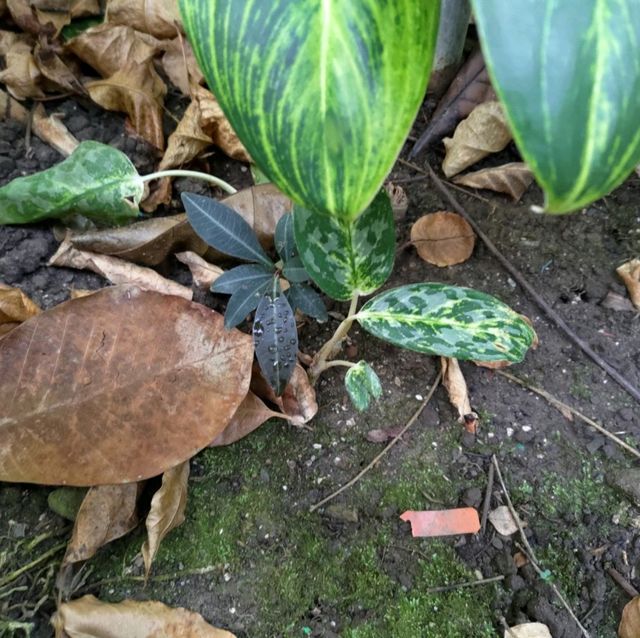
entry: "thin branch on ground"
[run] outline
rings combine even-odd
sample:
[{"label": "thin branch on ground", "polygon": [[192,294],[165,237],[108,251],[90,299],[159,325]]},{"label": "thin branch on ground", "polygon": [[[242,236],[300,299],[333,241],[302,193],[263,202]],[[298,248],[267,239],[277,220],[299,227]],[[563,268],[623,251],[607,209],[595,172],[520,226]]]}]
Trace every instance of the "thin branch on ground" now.
[{"label": "thin branch on ground", "polygon": [[429,588],[426,591],[426,593],[438,593],[456,590],[462,588],[470,587],[498,582],[504,580],[505,576],[503,575],[493,577],[480,579],[472,581],[468,581],[449,585]]},{"label": "thin branch on ground", "polygon": [[615,568],[609,567],[606,571],[617,584],[631,597],[640,596],[640,592],[621,574]]},{"label": "thin branch on ground", "polygon": [[512,517],[517,526],[523,545],[516,542],[516,546],[523,552],[540,577],[550,586],[560,601],[577,625],[586,638],[590,638],[590,635],[581,623],[556,585],[545,578],[545,574],[540,567],[534,551],[529,543],[517,513],[511,500],[509,492],[503,479],[497,458],[494,454],[491,461],[495,467],[495,472],[500,484]]},{"label": "thin branch on ground", "polygon": [[352,479],[334,492],[314,505],[310,507],[309,511],[313,512],[327,503],[360,480],[363,476],[373,468],[380,460],[401,438],[415,422],[426,407],[431,399],[442,378],[442,372],[439,371],[426,397],[396,437],[392,439],[388,445],[360,472]]},{"label": "thin branch on ground", "polygon": [[441,193],[448,202],[470,225],[492,254],[555,325],[581,350],[610,376],[636,400],[640,403],[640,389],[636,388],[631,382],[596,353],[584,340],[580,338],[558,313],[551,307],[533,287],[516,267],[503,255],[455,197],[429,165],[428,170],[434,185]]},{"label": "thin branch on ground", "polygon": [[481,530],[483,534],[485,532],[486,526],[490,505],[494,481],[495,467],[493,463],[489,466],[489,470],[485,495],[483,503],[483,507],[481,519]]},{"label": "thin branch on ground", "polygon": [[166,582],[189,576],[205,575],[213,572],[220,571],[220,567],[212,565],[204,567],[182,570],[166,574],[152,575],[147,578],[145,576],[125,575],[103,579],[86,585],[86,589],[94,589],[106,585],[114,584],[125,581],[140,582],[144,583],[149,582]]},{"label": "thin branch on ground", "polygon": [[56,545],[42,554],[42,555],[30,562],[11,573],[0,578],[0,587],[4,586],[20,577],[22,575],[53,556],[67,547],[67,542]]},{"label": "thin branch on ground", "polygon": [[548,402],[561,412],[568,411],[618,445],[633,455],[640,459],[640,451],[628,444],[582,413],[561,401],[546,391],[530,384],[519,378],[503,370],[495,370],[498,374],[545,398]]}]

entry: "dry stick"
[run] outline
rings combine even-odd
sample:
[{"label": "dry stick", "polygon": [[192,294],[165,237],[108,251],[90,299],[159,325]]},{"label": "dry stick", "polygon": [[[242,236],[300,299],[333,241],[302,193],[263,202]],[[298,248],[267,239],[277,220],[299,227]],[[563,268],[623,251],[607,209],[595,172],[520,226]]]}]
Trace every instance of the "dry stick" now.
[{"label": "dry stick", "polygon": [[4,586],[9,583],[17,579],[18,577],[34,568],[44,561],[67,547],[67,542],[57,545],[50,549],[34,560],[9,574],[0,578],[0,587]]},{"label": "dry stick", "polygon": [[407,423],[398,434],[367,466],[352,479],[330,495],[314,505],[310,507],[309,512],[313,512],[317,509],[325,504],[353,485],[378,463],[383,456],[395,445],[418,418],[431,399],[442,378],[441,370],[437,375],[426,397],[412,416]]},{"label": "dry stick", "polygon": [[566,410],[580,419],[629,452],[633,455],[640,459],[640,451],[631,446],[582,413],[561,401],[543,389],[538,388],[511,374],[502,370],[495,370],[498,374],[514,382],[541,396],[560,411]]},{"label": "dry stick", "polygon": [[449,585],[430,588],[426,589],[426,593],[437,593],[450,591],[458,589],[497,582],[504,580],[505,576],[503,575],[481,579],[473,581],[468,581]]},{"label": "dry stick", "polygon": [[494,481],[495,467],[492,463],[489,467],[489,472],[486,489],[485,496],[483,503],[483,507],[481,521],[481,529],[482,533],[484,533],[488,516],[491,499],[491,495]]},{"label": "dry stick", "polygon": [[497,248],[435,173],[429,165],[428,170],[434,184],[453,208],[467,221],[493,255],[510,274],[517,283],[522,287],[541,309],[564,334],[622,387],[640,404],[640,390],[595,352],[584,340],[580,338],[564,320],[537,292],[525,278]]},{"label": "dry stick", "polygon": [[[516,542],[516,544],[528,559],[540,577],[547,582],[544,577],[544,573],[539,565],[534,551],[529,543],[519,518],[511,500],[508,490],[502,476],[497,457],[493,454],[492,459],[493,464],[510,512],[518,528],[520,536],[525,547]],[[559,590],[554,583],[548,583],[560,601],[582,632],[585,638],[590,638],[590,635],[581,623]]]},{"label": "dry stick", "polygon": [[631,597],[640,596],[640,592],[626,579],[614,568],[607,568],[607,572],[618,585]]}]

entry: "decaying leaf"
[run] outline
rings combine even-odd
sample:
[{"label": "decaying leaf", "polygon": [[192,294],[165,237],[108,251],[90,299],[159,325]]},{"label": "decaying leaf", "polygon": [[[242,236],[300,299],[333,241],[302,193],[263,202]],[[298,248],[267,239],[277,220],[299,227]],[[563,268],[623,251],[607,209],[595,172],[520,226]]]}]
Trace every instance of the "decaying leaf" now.
[{"label": "decaying leaf", "polygon": [[0,282],[0,336],[8,332],[23,322],[39,313],[40,309],[22,290],[8,286]]},{"label": "decaying leaf", "polygon": [[636,308],[636,309],[640,310],[640,258],[633,258],[616,269],[617,274],[622,278],[629,293],[631,301]]},{"label": "decaying leaf", "polygon": [[512,139],[503,110],[499,102],[493,101],[482,103],[475,107],[469,116],[458,125],[452,138],[444,138],[443,142],[446,149],[446,155],[441,168],[447,177],[455,175],[490,154],[503,150]]},{"label": "decaying leaf", "polygon": [[519,201],[522,196],[533,181],[533,174],[526,164],[522,162],[513,162],[496,167],[483,169],[455,177],[452,181],[457,184],[473,188],[486,189],[507,194],[515,201]]},{"label": "decaying leaf", "polygon": [[204,289],[209,289],[216,280],[225,270],[208,262],[192,251],[176,253],[176,258],[190,269],[195,286]]},{"label": "decaying leaf", "polygon": [[29,98],[42,98],[45,94],[41,86],[42,75],[33,55],[33,42],[28,36],[7,31],[0,31],[0,54],[4,59],[4,68],[0,72],[0,82],[4,84],[11,95],[17,99],[22,100]]},{"label": "decaying leaf", "polygon": [[640,635],[640,596],[636,596],[626,604],[623,610],[620,624],[618,630],[618,634],[619,638],[638,638]]},{"label": "decaying leaf", "polygon": [[404,189],[400,185],[388,182],[383,186],[390,198],[395,221],[403,220],[408,209],[408,198]]},{"label": "decaying leaf", "polygon": [[442,382],[447,391],[450,402],[457,411],[459,416],[459,421],[465,424],[466,429],[475,434],[477,427],[477,415],[472,411],[466,382],[457,359],[446,357],[441,357],[442,378]]},{"label": "decaying leaf", "polygon": [[168,295],[176,295],[188,300],[193,299],[193,290],[162,276],[152,269],[132,264],[116,257],[79,250],[73,247],[70,241],[65,239],[48,262],[49,266],[65,267],[92,271],[106,278],[114,284],[134,284],[144,290],[153,291]]},{"label": "decaying leaf", "polygon": [[43,83],[49,91],[54,90],[62,92],[74,93],[86,97],[87,93],[79,78],[81,74],[77,61],[64,58],[62,49],[57,43],[41,38],[34,47],[33,54],[37,65],[44,78]]},{"label": "decaying leaf", "polygon": [[0,88],[0,121],[9,120],[15,120],[24,123],[28,120],[29,113],[17,100]]},{"label": "decaying leaf", "polygon": [[521,624],[511,627],[507,630],[505,628],[504,638],[553,638],[547,625],[536,622],[534,623],[527,623]]},{"label": "decaying leaf", "polygon": [[127,600],[119,603],[104,603],[90,594],[79,599],[61,604],[52,618],[52,623],[56,632],[56,638],[113,638],[117,636],[123,637],[122,629],[126,627],[126,636],[130,638],[156,638],[160,636],[164,638],[236,638],[230,632],[212,627],[197,613],[181,608],[171,608],[159,602],[149,601],[144,602]]},{"label": "decaying leaf", "polygon": [[[519,528],[517,523],[514,519],[509,507],[505,505],[506,506],[500,506],[491,511],[488,518],[497,532],[504,536],[509,536],[517,532]],[[520,524],[524,527],[523,523]]]},{"label": "decaying leaf", "polygon": [[130,26],[139,31],[161,39],[174,37],[180,28],[181,20],[178,8],[178,3],[174,0],[110,0],[108,4],[105,19],[107,23]]},{"label": "decaying leaf", "polygon": [[193,86],[203,83],[203,77],[194,55],[192,47],[186,38],[182,37],[177,37],[171,40],[166,40],[162,42],[164,53],[162,59],[162,66],[165,73],[173,85],[177,87],[186,96],[191,96]]},{"label": "decaying leaf", "polygon": [[163,473],[161,486],[155,493],[152,499],[150,509],[146,519],[147,538],[143,544],[142,549],[146,575],[148,576],[153,562],[162,541],[171,530],[179,526],[185,519],[185,510],[187,502],[188,480],[190,470],[188,460],[175,467],[168,469]]},{"label": "decaying leaf", "polygon": [[156,475],[185,461],[211,442],[228,423],[249,390],[253,353],[252,338],[236,330],[225,330],[221,314],[179,297],[143,291],[133,286],[115,286],[63,303],[26,321],[0,339],[0,405],[4,406],[0,426],[0,481],[74,485],[78,486],[135,482]]},{"label": "decaying leaf", "polygon": [[89,488],[76,515],[72,536],[63,560],[63,566],[80,561],[88,560],[103,546],[112,541],[123,536],[136,527],[139,521],[137,511],[137,499],[140,491],[141,485],[137,483],[130,483],[122,485],[102,485]]},{"label": "decaying leaf", "polygon": [[39,138],[66,157],[72,153],[80,142],[70,133],[66,127],[55,114],[47,115],[43,105],[41,103],[36,106],[33,115],[33,126]]},{"label": "decaying leaf", "polygon": [[627,297],[611,291],[608,291],[606,297],[599,303],[604,307],[616,311],[635,311],[636,309],[632,302]]},{"label": "decaying leaf", "polygon": [[375,429],[371,430],[366,433],[365,438],[369,441],[375,443],[384,443],[399,436],[402,428],[400,427],[390,427],[392,428],[380,429]]},{"label": "decaying leaf", "polygon": [[464,262],[471,256],[475,243],[475,235],[471,227],[466,220],[456,213],[444,211],[434,213],[422,216],[414,223],[411,229],[411,241],[415,246],[420,257],[427,262],[441,267],[448,266]]},{"label": "decaying leaf", "polygon": [[410,522],[413,537],[428,537],[454,535],[479,532],[480,524],[478,513],[473,507],[444,510],[420,511],[406,511],[399,517],[406,522]]},{"label": "decaying leaf", "polygon": [[460,69],[436,107],[426,128],[412,149],[411,156],[415,156],[435,141],[454,130],[459,121],[468,116],[477,105],[484,102],[496,99],[496,95],[491,85],[481,50],[477,48],[468,58]]}]

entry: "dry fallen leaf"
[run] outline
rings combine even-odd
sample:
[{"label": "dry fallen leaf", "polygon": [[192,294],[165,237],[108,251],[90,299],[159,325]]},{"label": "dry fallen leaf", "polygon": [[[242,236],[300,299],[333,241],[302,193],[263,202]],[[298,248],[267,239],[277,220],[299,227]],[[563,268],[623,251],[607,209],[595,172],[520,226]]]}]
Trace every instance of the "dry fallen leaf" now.
[{"label": "dry fallen leaf", "polygon": [[606,296],[600,303],[601,306],[616,311],[635,311],[636,309],[632,302],[626,297],[612,291],[608,291]]},{"label": "dry fallen leaf", "polygon": [[79,79],[81,73],[76,60],[63,59],[64,55],[60,45],[41,38],[36,45],[33,52],[36,63],[46,82],[46,88],[50,91],[74,93],[86,97],[87,93]]},{"label": "dry fallen leaf", "polygon": [[442,382],[447,391],[450,402],[457,411],[459,416],[459,421],[465,424],[466,429],[474,434],[477,429],[477,415],[472,411],[466,382],[457,359],[445,357],[440,357],[442,372]]},{"label": "dry fallen leaf", "polygon": [[0,72],[0,82],[5,84],[7,91],[15,98],[21,100],[29,98],[43,98],[45,94],[41,85],[42,75],[33,55],[33,42],[28,36],[7,31],[0,31],[0,54],[4,59],[4,68]]},{"label": "dry fallen leaf", "polygon": [[475,107],[469,116],[458,125],[452,138],[444,138],[443,142],[446,149],[446,155],[441,168],[447,177],[455,175],[490,154],[503,150],[512,139],[503,110],[499,102],[493,101],[482,103]]},{"label": "dry fallen leaf", "polygon": [[507,194],[515,201],[519,201],[524,193],[533,181],[533,174],[526,164],[521,162],[514,162],[491,168],[487,168],[455,177],[452,181],[457,184],[473,188],[486,189]]},{"label": "dry fallen leaf", "polygon": [[509,536],[518,531],[518,524],[514,519],[508,506],[500,506],[491,511],[488,518],[497,532],[504,536]]},{"label": "dry fallen leaf", "polygon": [[38,314],[40,309],[22,290],[5,285],[0,282],[0,336],[10,331],[24,321]]},{"label": "dry fallen leaf", "polygon": [[149,34],[161,39],[170,38],[176,36],[182,23],[176,0],[109,0],[105,17],[106,22],[112,24],[127,25],[141,32]]},{"label": "dry fallen leaf", "polygon": [[447,211],[440,211],[435,213],[422,216],[414,223],[411,229],[411,241],[415,246],[420,257],[427,262],[441,267],[448,266],[464,262],[471,256],[475,243],[475,235],[469,224],[458,214]]},{"label": "dry fallen leaf", "polygon": [[15,23],[22,31],[36,35],[43,34],[52,36],[55,32],[55,26],[41,23],[32,5],[34,3],[23,0],[6,0],[7,7]]},{"label": "dry fallen leaf", "polygon": [[404,190],[401,186],[388,181],[384,186],[390,198],[395,221],[403,220],[408,209],[408,198]]},{"label": "dry fallen leaf", "polygon": [[193,291],[189,288],[162,276],[152,269],[136,265],[115,257],[76,249],[69,240],[65,239],[48,262],[49,266],[65,267],[92,271],[106,278],[114,284],[134,284],[144,290],[155,291],[167,295],[176,295],[188,300],[193,299]]},{"label": "dry fallen leaf", "polygon": [[185,461],[211,442],[228,423],[249,390],[253,356],[252,338],[236,330],[224,330],[223,316],[205,307],[177,297],[142,291],[134,286],[115,286],[63,303],[26,321],[0,339],[0,404],[3,408],[0,423],[0,481],[86,486],[134,482],[156,475]]},{"label": "dry fallen leaf", "polygon": [[170,531],[183,523],[185,519],[185,512],[187,501],[189,470],[189,462],[185,461],[176,467],[168,469],[163,473],[161,486],[155,493],[152,499],[150,509],[146,519],[147,538],[143,544],[142,551],[145,567],[145,573],[148,578],[152,564],[162,541]]},{"label": "dry fallen leaf", "polygon": [[406,511],[399,517],[406,522],[410,522],[413,537],[423,537],[442,536],[475,533],[480,530],[480,523],[478,513],[473,507],[444,510],[420,511]]},{"label": "dry fallen leaf", "polygon": [[618,630],[619,638],[638,638],[640,635],[640,596],[636,596],[626,604],[623,610],[620,624]]},{"label": "dry fallen leaf", "polygon": [[526,623],[517,625],[510,628],[504,632],[504,638],[553,638],[548,627],[544,624],[535,622],[536,623]]},{"label": "dry fallen leaf", "polygon": [[618,267],[616,270],[617,274],[622,278],[629,293],[631,301],[636,308],[636,309],[640,310],[640,258],[634,258]]},{"label": "dry fallen leaf", "polygon": [[33,114],[33,126],[37,136],[57,151],[66,157],[72,153],[80,142],[70,133],[66,127],[55,114],[47,115],[43,105],[40,102],[35,108]]},{"label": "dry fallen leaf", "polygon": [[369,441],[375,443],[384,443],[399,436],[402,429],[402,427],[390,427],[392,428],[380,429],[375,429],[371,430],[366,433],[365,438]]},{"label": "dry fallen leaf", "polygon": [[85,496],[76,516],[72,536],[62,563],[63,566],[80,561],[88,560],[103,546],[112,541],[123,536],[136,527],[139,521],[137,513],[137,500],[141,485],[137,483],[129,483],[122,485],[104,485],[91,487]]},{"label": "dry fallen leaf", "polygon": [[204,289],[209,289],[219,276],[224,273],[223,269],[208,262],[192,251],[186,251],[184,252],[176,253],[175,256],[180,262],[188,266],[192,275],[194,285],[199,288]]},{"label": "dry fallen leaf", "polygon": [[196,60],[193,50],[188,40],[182,37],[177,37],[171,40],[164,40],[162,44],[164,52],[162,59],[162,66],[165,73],[172,84],[178,88],[186,96],[190,97],[192,93],[192,87],[201,84],[204,79]]},{"label": "dry fallen leaf", "polygon": [[159,602],[149,601],[144,602],[127,600],[119,603],[104,603],[90,594],[79,599],[60,604],[51,621],[56,631],[56,638],[126,638],[223,638],[236,638],[230,632],[212,627],[197,613],[181,608],[171,608]]}]

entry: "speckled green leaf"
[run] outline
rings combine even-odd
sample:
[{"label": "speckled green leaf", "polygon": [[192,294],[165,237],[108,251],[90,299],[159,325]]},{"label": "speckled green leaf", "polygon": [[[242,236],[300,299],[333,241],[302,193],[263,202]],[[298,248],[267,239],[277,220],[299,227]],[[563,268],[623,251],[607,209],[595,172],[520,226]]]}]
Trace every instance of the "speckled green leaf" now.
[{"label": "speckled green leaf", "polygon": [[180,0],[183,22],[201,68],[229,121],[263,173],[299,205],[347,218],[355,217],[368,206],[395,161],[422,101],[431,66],[439,17],[440,0]]},{"label": "speckled green leaf", "polygon": [[138,205],[143,193],[143,183],[134,166],[124,153],[108,145],[86,140],[80,144],[70,156],[55,166],[36,174],[15,179],[0,189],[0,224],[21,224],[34,222],[44,219],[62,219],[74,215],[80,215],[100,223],[110,225],[122,223],[139,215]]},{"label": "speckled green leaf", "polygon": [[395,232],[392,208],[386,191],[381,190],[366,211],[355,220],[350,221],[317,213],[298,207],[294,208],[294,225],[296,240],[302,261],[311,278],[323,291],[334,299],[343,300],[350,299],[354,294],[365,295],[374,292],[385,282],[392,270],[395,253]]},{"label": "speckled green leaf", "polygon": [[389,290],[368,301],[356,315],[356,319],[367,331],[384,340],[409,350],[443,356],[484,361],[521,361],[535,339],[535,332],[522,317],[496,298],[476,290],[433,283],[422,283],[404,286]]},{"label": "speckled green leaf", "polygon": [[382,388],[378,376],[367,362],[362,360],[348,370],[345,379],[345,386],[347,391],[354,406],[357,410],[362,411],[366,410],[369,406],[371,397],[378,399],[382,394]]},{"label": "speckled green leaf", "polygon": [[504,105],[517,145],[545,192],[547,212],[562,213],[578,209],[607,194],[622,182],[640,161],[640,2],[636,0],[472,0],[487,64],[495,87]]}]

